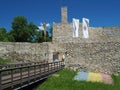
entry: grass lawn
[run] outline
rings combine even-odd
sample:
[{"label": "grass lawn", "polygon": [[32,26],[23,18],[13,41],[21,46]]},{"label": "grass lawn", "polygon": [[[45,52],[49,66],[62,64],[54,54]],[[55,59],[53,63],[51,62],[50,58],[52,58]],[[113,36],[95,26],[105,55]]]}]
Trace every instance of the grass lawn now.
[{"label": "grass lawn", "polygon": [[112,75],[112,77],[114,81],[113,85],[109,85],[101,83],[93,82],[95,83],[91,82],[81,81],[77,81],[73,79],[74,77],[77,73],[77,71],[73,71],[65,69],[66,70],[62,70],[58,72],[55,74],[54,74],[44,82],[44,83],[40,85],[35,89],[33,90],[120,90],[120,75],[118,76]]}]

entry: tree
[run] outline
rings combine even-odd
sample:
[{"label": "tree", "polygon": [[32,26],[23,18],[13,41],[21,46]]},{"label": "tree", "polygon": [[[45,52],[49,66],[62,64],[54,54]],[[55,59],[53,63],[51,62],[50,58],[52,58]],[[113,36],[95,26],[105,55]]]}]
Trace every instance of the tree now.
[{"label": "tree", "polygon": [[18,16],[16,17],[15,17],[12,23],[12,30],[13,28],[12,32],[11,32],[14,38],[15,42],[31,42],[34,37],[33,37],[35,33],[35,29],[37,29],[37,26],[32,23],[29,23],[28,25],[27,19],[23,16]]},{"label": "tree", "polygon": [[29,40],[30,42],[34,42],[36,35],[38,27],[34,24],[31,22],[30,22],[28,26],[28,27],[30,30],[30,35]]},{"label": "tree", "polygon": [[51,27],[50,30],[50,36],[52,39],[53,33],[53,27]]},{"label": "tree", "polygon": [[[27,41],[26,39],[26,37],[30,35],[29,34],[27,27],[27,19],[25,17],[21,16],[16,16],[18,17],[15,17],[12,23],[12,27],[13,31],[12,29],[12,34],[16,42],[21,42],[24,41],[22,42]],[[26,34],[27,31],[27,36]]]},{"label": "tree", "polygon": [[11,42],[15,42],[15,40],[13,36],[13,30],[10,30],[7,34],[8,41]]},{"label": "tree", "polygon": [[41,42],[39,43],[44,42],[44,31],[42,30],[38,31],[37,30],[36,35],[35,42]]},{"label": "tree", "polygon": [[7,33],[7,32],[5,28],[0,28],[0,41],[6,42],[7,40],[8,42]]}]

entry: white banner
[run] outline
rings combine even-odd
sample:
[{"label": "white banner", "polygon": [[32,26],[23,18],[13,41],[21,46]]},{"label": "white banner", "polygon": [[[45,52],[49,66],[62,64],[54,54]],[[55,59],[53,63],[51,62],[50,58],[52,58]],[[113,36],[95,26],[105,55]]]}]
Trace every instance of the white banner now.
[{"label": "white banner", "polygon": [[79,25],[79,19],[77,19],[73,18],[73,37],[78,37],[78,33]]},{"label": "white banner", "polygon": [[88,32],[89,26],[89,19],[85,18],[83,18],[82,28],[83,34],[83,38],[89,38],[89,30]]}]

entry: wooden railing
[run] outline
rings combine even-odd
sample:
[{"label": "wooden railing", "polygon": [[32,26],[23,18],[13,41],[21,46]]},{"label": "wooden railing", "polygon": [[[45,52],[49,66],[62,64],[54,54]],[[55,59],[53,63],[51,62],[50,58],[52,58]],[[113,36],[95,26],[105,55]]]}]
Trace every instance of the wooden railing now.
[{"label": "wooden railing", "polygon": [[8,63],[2,64],[0,65],[0,69],[13,68],[13,67],[24,66],[33,65],[45,63],[49,63],[46,61],[42,61],[40,62],[18,62]]},{"label": "wooden railing", "polygon": [[61,61],[59,62],[45,63],[47,62],[42,63],[36,62],[38,63],[21,64],[18,64],[14,65],[16,64],[9,66],[11,65],[6,66],[2,66],[2,69],[0,69],[0,90],[6,89],[9,88],[9,90],[19,89],[29,85],[31,85],[31,84],[46,78],[50,76],[53,73],[59,70],[64,68],[64,62]]}]

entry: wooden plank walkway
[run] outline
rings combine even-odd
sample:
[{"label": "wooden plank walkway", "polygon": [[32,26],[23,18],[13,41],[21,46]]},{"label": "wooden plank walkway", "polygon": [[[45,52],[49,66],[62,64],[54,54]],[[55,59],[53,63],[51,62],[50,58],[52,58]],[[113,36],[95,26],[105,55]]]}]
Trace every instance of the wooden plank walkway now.
[{"label": "wooden plank walkway", "polygon": [[44,79],[48,77],[53,73],[59,70],[64,68],[64,63],[60,61],[60,62],[44,63],[37,63],[21,64],[14,64],[7,66],[8,65],[4,66],[1,67],[5,67],[7,68],[0,69],[0,90],[3,90],[9,88],[9,90],[16,90],[32,84],[36,82]]}]

